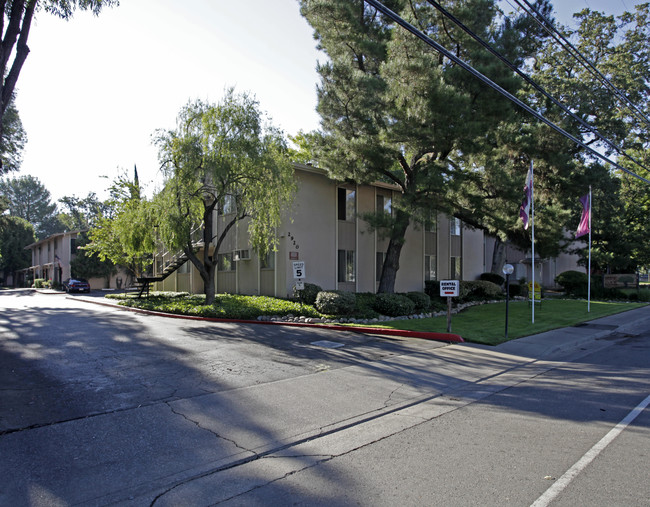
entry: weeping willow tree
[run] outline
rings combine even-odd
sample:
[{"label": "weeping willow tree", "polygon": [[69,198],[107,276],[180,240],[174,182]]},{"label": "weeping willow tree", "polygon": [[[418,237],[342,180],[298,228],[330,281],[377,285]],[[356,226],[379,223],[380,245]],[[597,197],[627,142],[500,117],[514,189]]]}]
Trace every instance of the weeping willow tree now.
[{"label": "weeping willow tree", "polygon": [[[292,164],[283,134],[266,119],[254,96],[229,89],[219,103],[212,104],[197,100],[189,103],[179,112],[176,129],[157,132],[156,137],[161,165],[165,175],[164,189],[155,198],[160,210],[158,215],[160,236],[168,249],[175,251],[182,250],[197,269],[203,281],[207,304],[212,304],[215,297],[215,278],[218,256],[226,234],[241,220],[248,219],[248,232],[252,248],[262,256],[275,247],[275,228],[279,225],[283,211],[290,202],[295,190]],[[228,214],[228,221],[223,228],[217,229],[214,213],[218,205],[227,201],[235,213]],[[203,251],[196,255],[193,243],[193,234],[198,228],[202,233]]]}]

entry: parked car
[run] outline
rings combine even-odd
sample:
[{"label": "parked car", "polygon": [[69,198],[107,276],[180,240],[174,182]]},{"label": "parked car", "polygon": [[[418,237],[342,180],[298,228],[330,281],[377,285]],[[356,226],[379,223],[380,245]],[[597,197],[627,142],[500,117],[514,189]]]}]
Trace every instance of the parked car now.
[{"label": "parked car", "polygon": [[90,286],[87,280],[80,278],[69,278],[63,282],[64,287],[66,292],[70,293],[71,292],[83,292],[90,293]]}]

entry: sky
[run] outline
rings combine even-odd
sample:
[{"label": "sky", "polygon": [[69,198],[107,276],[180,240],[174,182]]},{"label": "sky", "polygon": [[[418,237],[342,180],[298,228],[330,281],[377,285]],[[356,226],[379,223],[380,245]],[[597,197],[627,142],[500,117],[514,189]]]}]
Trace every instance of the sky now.
[{"label": "sky", "polygon": [[[178,112],[190,100],[199,99],[217,103],[230,85],[240,92],[252,92],[275,123],[291,136],[301,130],[310,131],[318,128],[319,118],[316,112],[317,62],[319,56],[311,27],[300,15],[298,0],[121,0],[121,6],[103,10],[98,17],[79,11],[67,22],[42,12],[33,23],[28,44],[31,50],[18,81],[16,103],[28,138],[20,171],[9,176],[31,175],[39,179],[55,201],[65,196],[84,197],[93,191],[103,200],[112,180],[125,170],[131,176],[135,164],[141,181],[149,194],[159,188],[162,182],[156,150],[151,141],[156,129],[173,129]],[[556,0],[557,20],[571,25],[570,14],[586,7],[611,14],[633,9],[636,0]],[[502,0],[504,10],[511,10],[507,0]]]}]

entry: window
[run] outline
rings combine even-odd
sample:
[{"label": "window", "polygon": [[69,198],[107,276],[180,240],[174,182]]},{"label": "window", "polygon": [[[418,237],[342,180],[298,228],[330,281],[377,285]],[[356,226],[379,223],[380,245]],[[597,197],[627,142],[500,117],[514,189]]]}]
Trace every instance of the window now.
[{"label": "window", "polygon": [[386,255],[386,253],[384,252],[376,252],[376,280],[378,283],[381,279],[381,276]]},{"label": "window", "polygon": [[218,254],[217,263],[217,271],[235,271],[235,265],[233,261],[233,256],[232,251],[228,253]]},{"label": "window", "polygon": [[383,210],[383,213],[390,216],[392,213],[392,199],[390,196],[382,195],[376,195],[376,212],[380,214]]},{"label": "window", "polygon": [[77,250],[77,243],[76,238],[71,238],[70,241],[70,248],[71,254],[75,254]]},{"label": "window", "polygon": [[180,274],[186,274],[190,273],[191,262],[189,261],[187,261],[179,267],[177,271]]},{"label": "window", "polygon": [[344,220],[349,221],[354,219],[356,210],[356,194],[355,190],[344,188],[338,188],[337,200],[338,218],[340,220]]},{"label": "window", "polygon": [[425,255],[425,280],[429,281],[430,280],[436,280],[437,278],[436,268],[437,258],[435,255]]},{"label": "window", "polygon": [[265,257],[260,259],[260,265],[261,269],[274,269],[275,267],[275,252],[271,251],[269,251]]},{"label": "window", "polygon": [[236,212],[236,204],[234,196],[231,194],[226,194],[220,201],[218,207],[218,211],[220,215],[232,214]]},{"label": "window", "polygon": [[437,217],[435,213],[431,213],[431,215],[429,219],[425,222],[425,232],[435,233],[439,232],[437,230]]},{"label": "window", "polygon": [[455,279],[460,280],[462,279],[462,265],[460,257],[450,257],[450,271],[451,279]]},{"label": "window", "polygon": [[338,282],[344,283],[349,282],[356,282],[355,256],[355,252],[351,250],[338,250]]},{"label": "window", "polygon": [[461,234],[461,220],[455,217],[451,217],[453,218],[450,218],[450,235],[453,236],[460,236]]}]

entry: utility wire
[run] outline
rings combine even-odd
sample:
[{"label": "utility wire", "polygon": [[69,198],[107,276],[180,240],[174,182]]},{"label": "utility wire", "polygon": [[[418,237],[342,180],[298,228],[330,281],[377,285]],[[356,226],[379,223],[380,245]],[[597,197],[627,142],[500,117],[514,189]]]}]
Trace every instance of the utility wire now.
[{"label": "utility wire", "polygon": [[605,137],[594,127],[575,114],[567,107],[552,96],[546,90],[490,45],[443,7],[436,0],[427,0],[429,4],[436,8],[436,9],[453,22],[491,53],[538,91],[587,129],[598,138],[619,154],[625,157],[650,173],[650,169],[646,167],[640,162],[628,154],[621,148]]},{"label": "utility wire", "polygon": [[441,45],[430,38],[377,0],[363,0],[378,10],[424,42],[474,76],[547,125],[557,132],[566,137],[586,150],[593,155],[629,174],[645,182],[650,184],[649,180],[625,168],[598,152],[557,125],[518,99],[510,93],[449,51]]},{"label": "utility wire", "polygon": [[[514,0],[517,4],[541,26],[545,30],[570,54],[584,67],[601,81],[605,86],[610,88],[624,103],[626,103],[629,109],[650,126],[650,118],[647,116],[618,88],[590,62],[587,58],[582,55],[578,49],[573,46],[562,33],[557,30],[553,23],[549,20],[541,13],[527,0],[523,0],[526,6],[522,5],[522,0]],[[538,17],[534,16],[530,11],[536,14]]]}]

